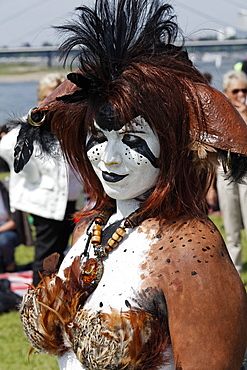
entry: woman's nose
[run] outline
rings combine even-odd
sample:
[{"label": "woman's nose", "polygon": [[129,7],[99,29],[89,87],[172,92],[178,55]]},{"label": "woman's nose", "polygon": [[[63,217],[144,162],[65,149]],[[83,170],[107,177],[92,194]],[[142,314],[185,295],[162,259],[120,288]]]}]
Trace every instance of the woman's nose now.
[{"label": "woman's nose", "polygon": [[107,147],[106,145],[105,151],[102,157],[102,161],[106,164],[104,165],[120,165],[122,162],[122,157],[120,152],[119,143],[109,143],[108,141]]}]

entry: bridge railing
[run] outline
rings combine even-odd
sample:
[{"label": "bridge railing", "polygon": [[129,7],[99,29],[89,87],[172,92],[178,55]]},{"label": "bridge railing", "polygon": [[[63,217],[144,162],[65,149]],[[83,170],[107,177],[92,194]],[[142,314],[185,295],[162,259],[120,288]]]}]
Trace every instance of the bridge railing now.
[{"label": "bridge railing", "polygon": [[[224,40],[220,41],[216,40],[211,40],[195,41],[185,40],[185,47],[189,52],[225,52],[225,51],[229,52],[233,51],[238,52],[247,52],[247,39],[237,39],[233,40]],[[47,58],[47,63],[50,67],[54,58],[59,58],[59,51],[57,46],[43,46],[41,47],[27,47],[5,48],[0,48],[0,61],[2,57],[3,58],[18,57],[23,57],[27,58],[36,56],[37,57],[43,57]],[[70,53],[70,57],[74,57],[78,53],[78,49],[74,48]]]}]

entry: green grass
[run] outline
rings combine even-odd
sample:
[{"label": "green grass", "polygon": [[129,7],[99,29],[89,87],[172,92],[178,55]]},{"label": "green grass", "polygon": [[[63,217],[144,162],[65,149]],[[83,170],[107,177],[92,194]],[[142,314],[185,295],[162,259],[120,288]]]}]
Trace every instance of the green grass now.
[{"label": "green grass", "polygon": [[[42,369],[53,370],[58,370],[57,358],[46,355],[34,354],[29,355],[30,346],[22,331],[22,326],[18,312],[12,312],[0,315],[0,370],[38,370]],[[20,265],[28,263],[33,260],[34,252],[34,248],[21,245],[16,248],[16,252],[15,256],[17,264]],[[243,269],[242,280],[247,288],[247,244],[245,236],[243,231]],[[221,217],[217,216],[210,216],[224,237],[224,230]]]},{"label": "green grass", "polygon": [[[30,345],[23,333],[19,313],[17,312],[11,312],[0,315],[0,370],[41,370],[39,369],[55,370],[59,370],[56,357],[53,357],[43,354],[42,355],[33,353],[29,355]],[[28,247],[21,245],[16,248],[15,258],[17,265],[23,265],[33,261],[34,253],[34,247]]]},{"label": "green grass", "polygon": [[39,65],[32,63],[27,63],[23,62],[25,63],[9,63],[0,64],[0,76],[9,75],[20,75],[32,73],[37,72],[44,72],[48,73],[55,72],[60,72],[64,74],[66,73],[66,69],[69,72],[68,68],[64,69],[62,65],[63,64],[56,66],[48,67],[45,65]]},{"label": "green grass", "polygon": [[[242,257],[243,267],[242,271],[241,278],[245,286],[245,287],[247,291],[247,240],[246,235],[244,230],[241,231],[242,243]],[[225,234],[223,222],[221,217],[219,216],[213,215],[210,217],[217,227],[225,240]]]},{"label": "green grass", "polygon": [[19,312],[10,312],[10,313],[1,315],[0,318],[0,370],[38,370],[42,369],[53,370],[58,370],[57,358],[46,355],[34,354],[29,355],[30,346],[27,340],[24,336],[22,332],[22,325],[19,316]]}]

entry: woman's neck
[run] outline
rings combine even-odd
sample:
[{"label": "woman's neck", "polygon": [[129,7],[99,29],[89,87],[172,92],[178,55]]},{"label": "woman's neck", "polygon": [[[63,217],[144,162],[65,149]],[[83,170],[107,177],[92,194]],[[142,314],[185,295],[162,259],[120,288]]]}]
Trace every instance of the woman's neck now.
[{"label": "woman's neck", "polygon": [[116,221],[125,218],[140,207],[141,202],[136,200],[137,199],[132,199],[128,200],[116,200],[116,213],[112,215],[110,219],[111,223]]}]

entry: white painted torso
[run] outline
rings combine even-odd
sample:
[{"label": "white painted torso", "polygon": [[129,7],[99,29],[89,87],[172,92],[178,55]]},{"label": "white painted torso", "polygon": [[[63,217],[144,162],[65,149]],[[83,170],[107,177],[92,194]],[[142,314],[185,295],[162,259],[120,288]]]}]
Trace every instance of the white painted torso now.
[{"label": "white painted torso", "polygon": [[[119,310],[126,310],[125,300],[130,300],[133,295],[132,290],[137,291],[139,290],[141,281],[144,276],[144,272],[142,268],[142,264],[145,260],[145,255],[147,254],[151,240],[147,238],[145,234],[141,233],[137,233],[137,230],[127,230],[128,235],[126,234],[122,243],[120,243],[119,247],[110,252],[107,258],[104,259],[104,272],[101,280],[96,290],[88,299],[85,305],[85,309],[90,309],[97,310],[101,309],[105,312],[110,312],[110,307],[113,307]],[[62,268],[66,267],[68,262],[73,261],[74,258],[82,253],[88,236],[83,235],[72,248],[66,257],[61,267]],[[93,251],[91,247],[90,253],[90,257],[94,257]]]},{"label": "white painted torso", "polygon": [[[97,311],[110,312],[110,308],[127,311],[126,300],[133,305],[134,292],[140,291],[142,282],[145,277],[145,270],[144,266],[146,257],[150,248],[154,240],[155,231],[151,231],[148,235],[142,232],[138,232],[138,227],[133,230],[127,228],[127,233],[122,241],[116,249],[109,253],[108,257],[104,259],[104,272],[101,280],[95,291],[91,295],[86,302],[84,308],[88,310]],[[81,255],[84,250],[85,244],[88,236],[84,234],[77,241],[66,256],[62,264],[58,276],[63,277],[63,270],[70,265],[75,257]],[[59,365],[61,370],[78,370],[84,369],[72,352],[64,355],[59,358]],[[171,364],[160,368],[160,370],[173,370],[175,365]],[[94,257],[92,247],[89,252],[91,257]],[[170,347],[168,350],[171,351]]]}]

